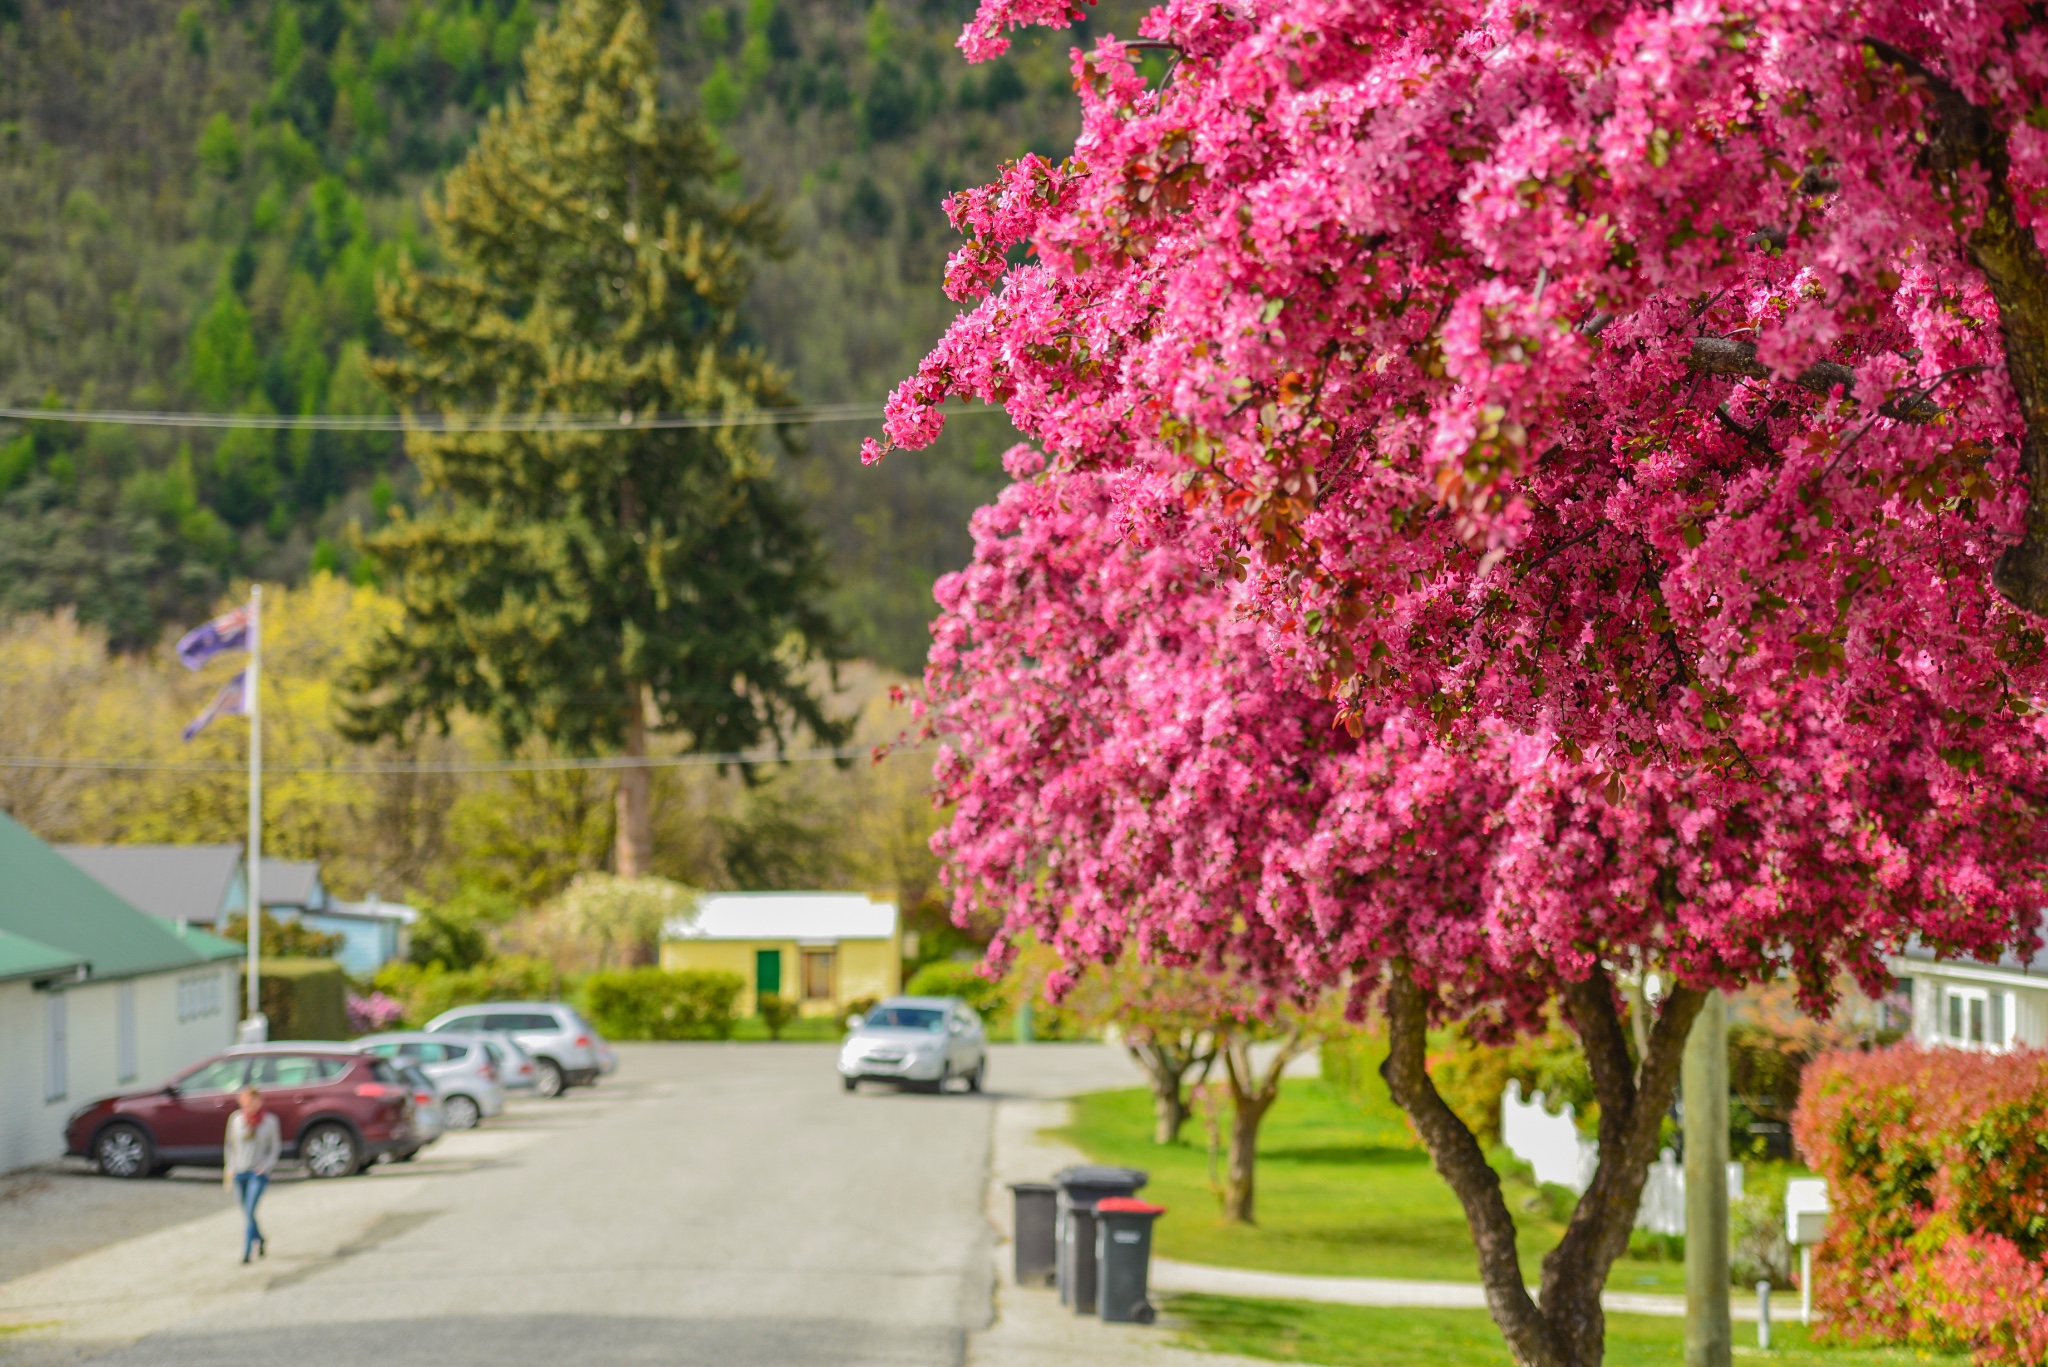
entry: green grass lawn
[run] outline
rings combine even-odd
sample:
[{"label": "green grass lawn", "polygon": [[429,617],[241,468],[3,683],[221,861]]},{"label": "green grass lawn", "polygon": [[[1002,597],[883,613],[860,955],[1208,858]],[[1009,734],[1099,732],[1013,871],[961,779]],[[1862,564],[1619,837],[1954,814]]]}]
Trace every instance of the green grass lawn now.
[{"label": "green grass lawn", "polygon": [[[1320,1080],[1289,1080],[1262,1128],[1257,1180],[1257,1227],[1227,1227],[1218,1218],[1219,1203],[1209,1182],[1206,1133],[1198,1119],[1190,1121],[1178,1146],[1151,1144],[1151,1101],[1145,1089],[1088,1094],[1075,1100],[1072,1125],[1058,1134],[1097,1161],[1140,1167],[1153,1175],[1143,1195],[1170,1208],[1155,1235],[1160,1256],[1191,1262],[1301,1274],[1477,1281],[1475,1254],[1461,1207],[1390,1101],[1360,1107]],[[1533,1284],[1542,1254],[1554,1245],[1564,1229],[1533,1186],[1511,1175],[1503,1186],[1517,1221],[1525,1273]],[[1617,1290],[1683,1293],[1682,1264],[1624,1259],[1616,1263],[1608,1285]]]},{"label": "green grass lawn", "polygon": [[[1512,1359],[1488,1316],[1482,1311],[1388,1309],[1184,1294],[1167,1299],[1165,1309],[1184,1346],[1274,1361],[1312,1363],[1322,1367],[1512,1367]],[[1775,1367],[1890,1367],[1894,1364],[1965,1364],[1966,1358],[1922,1354],[1909,1350],[1849,1350],[1808,1346],[1804,1329],[1796,1323],[1773,1325],[1773,1349],[1766,1354],[1755,1346],[1755,1325],[1737,1323],[1735,1355],[1739,1361]],[[1607,1367],[1644,1367],[1682,1362],[1683,1322],[1678,1319],[1614,1314],[1607,1319]]]}]

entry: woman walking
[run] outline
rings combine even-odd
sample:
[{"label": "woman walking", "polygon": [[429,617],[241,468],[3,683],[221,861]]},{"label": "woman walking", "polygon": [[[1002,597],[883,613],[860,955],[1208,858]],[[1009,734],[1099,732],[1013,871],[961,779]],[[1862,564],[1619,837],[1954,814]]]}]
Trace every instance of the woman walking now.
[{"label": "woman walking", "polygon": [[225,1144],[224,1187],[234,1190],[246,1220],[243,1264],[250,1263],[252,1250],[259,1256],[267,1256],[267,1245],[256,1220],[256,1209],[281,1151],[280,1125],[276,1115],[263,1111],[258,1088],[249,1085],[240,1092],[240,1106],[228,1122]]}]

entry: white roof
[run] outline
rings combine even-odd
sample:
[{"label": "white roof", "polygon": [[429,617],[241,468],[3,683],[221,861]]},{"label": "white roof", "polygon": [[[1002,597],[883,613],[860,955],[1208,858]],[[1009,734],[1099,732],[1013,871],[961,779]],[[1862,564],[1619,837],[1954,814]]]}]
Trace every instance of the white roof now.
[{"label": "white roof", "polygon": [[894,903],[873,901],[860,893],[772,892],[705,895],[698,899],[695,917],[671,919],[664,928],[667,939],[835,941],[845,939],[877,939],[893,937],[897,929],[897,909]]},{"label": "white roof", "polygon": [[360,902],[332,901],[321,911],[311,914],[335,917],[392,921],[409,925],[417,922],[419,915],[417,909],[407,904],[372,899]]}]

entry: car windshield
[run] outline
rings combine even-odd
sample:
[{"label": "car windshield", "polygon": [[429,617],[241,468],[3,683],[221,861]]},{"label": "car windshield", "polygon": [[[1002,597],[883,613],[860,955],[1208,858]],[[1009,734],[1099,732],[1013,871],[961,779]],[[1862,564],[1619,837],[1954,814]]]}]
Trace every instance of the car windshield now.
[{"label": "car windshield", "polygon": [[862,1023],[862,1029],[919,1031],[936,1033],[944,1030],[945,1012],[939,1009],[891,1006],[881,1006],[872,1011]]}]

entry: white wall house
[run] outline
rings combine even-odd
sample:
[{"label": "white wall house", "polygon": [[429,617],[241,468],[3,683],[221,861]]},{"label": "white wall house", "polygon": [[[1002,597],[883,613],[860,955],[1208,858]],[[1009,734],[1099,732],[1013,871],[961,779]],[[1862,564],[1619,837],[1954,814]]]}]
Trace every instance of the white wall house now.
[{"label": "white wall house", "polygon": [[[2025,962],[2010,954],[1993,963],[1938,958],[1915,945],[1888,964],[1912,1003],[1912,1033],[1915,1040],[1926,1047],[1952,1047],[1991,1052],[2048,1047],[2048,946]],[[2044,913],[2044,929],[2048,929],[2048,913]]]},{"label": "white wall house", "polygon": [[0,1173],[57,1158],[63,1153],[63,1124],[74,1110],[99,1096],[133,1086],[152,1086],[231,1044],[237,1019],[239,945],[139,910],[0,814]]}]

